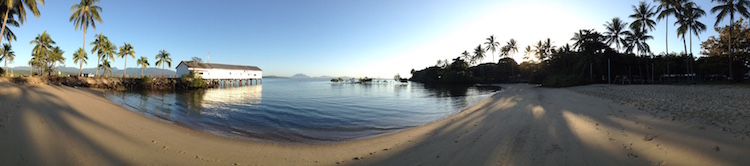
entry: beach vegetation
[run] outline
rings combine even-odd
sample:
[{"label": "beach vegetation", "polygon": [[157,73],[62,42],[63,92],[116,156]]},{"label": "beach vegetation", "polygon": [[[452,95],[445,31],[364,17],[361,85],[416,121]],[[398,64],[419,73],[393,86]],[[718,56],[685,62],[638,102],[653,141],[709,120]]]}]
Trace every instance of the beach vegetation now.
[{"label": "beach vegetation", "polygon": [[204,79],[203,79],[193,71],[191,71],[179,77],[179,84],[185,89],[193,89],[206,88],[208,84],[206,83]]},{"label": "beach vegetation", "polygon": [[124,58],[123,77],[124,79],[126,76],[127,62],[127,58],[128,56],[134,59],[135,59],[135,53],[134,49],[130,43],[124,43],[124,45],[122,46],[120,46],[119,51],[118,57],[120,58]]},{"label": "beach vegetation", "polygon": [[143,72],[150,64],[149,63],[147,58],[143,56],[141,56],[140,59],[137,60],[137,64],[141,66],[141,77],[144,77]]},{"label": "beach vegetation", "polygon": [[56,42],[54,41],[46,31],[42,33],[37,35],[30,43],[30,44],[34,45],[32,49],[32,61],[35,62],[31,65],[37,67],[40,71],[41,74],[46,72],[51,75],[54,64],[62,59],[63,61],[62,55],[63,51],[59,49],[55,49]]},{"label": "beach vegetation", "polygon": [[81,76],[82,66],[82,65],[87,63],[87,58],[88,60],[87,53],[83,48],[79,48],[74,54],[73,56],[74,62],[79,64],[79,68],[78,75],[76,76]]},{"label": "beach vegetation", "polygon": [[[103,21],[100,15],[102,8],[95,4],[99,3],[99,0],[82,0],[77,4],[73,5],[71,8],[72,13],[68,21],[75,23],[75,31],[79,30],[79,29],[83,31],[83,41],[82,47],[85,51],[86,37],[86,33],[90,25],[93,30],[97,29],[96,28],[96,22],[100,23]],[[104,41],[101,39],[107,39],[101,34],[97,38],[100,42]],[[99,60],[97,60],[97,66],[99,66]],[[98,71],[97,69],[96,75],[98,75]],[[102,56],[101,53],[97,56]],[[94,52],[92,49],[92,55]],[[102,47],[104,45],[99,45]]]},{"label": "beach vegetation", "polygon": [[[106,36],[101,33],[96,35],[95,36],[95,41],[94,41],[89,44],[93,46],[94,47],[90,50],[92,54],[96,53],[97,57],[97,65],[98,67],[101,62],[106,56],[105,51],[104,51],[108,45],[109,41],[109,40]],[[97,68],[95,75],[99,75],[98,73],[99,69]]]},{"label": "beach vegetation", "polygon": [[[0,60],[3,60],[4,62],[4,66],[3,71],[7,71],[7,65],[8,61],[14,62],[13,61],[15,57],[15,53],[12,49],[12,47],[10,44],[6,43],[5,43],[1,49],[0,47]],[[6,76],[8,75],[7,72],[3,72],[3,75]]]},{"label": "beach vegetation", "polygon": [[105,59],[104,59],[101,64],[100,64],[98,68],[102,70],[103,71],[102,75],[106,75],[108,72],[110,77],[111,77],[112,72],[111,68],[112,70],[109,60]]},{"label": "beach vegetation", "polygon": [[3,22],[2,29],[0,29],[0,34],[2,34],[2,38],[0,38],[0,42],[1,44],[4,38],[10,40],[15,40],[15,36],[12,32],[8,27],[8,25],[17,27],[22,24],[26,21],[26,11],[31,12],[34,16],[38,18],[40,16],[39,5],[44,5],[44,0],[4,0],[0,5],[0,9],[5,9],[5,11],[0,11],[2,12]]},{"label": "beach vegetation", "polygon": [[164,66],[171,67],[171,61],[170,52],[169,54],[166,50],[162,50],[156,55],[155,59],[158,61],[156,61],[156,65],[162,67],[163,71],[162,73],[162,77],[165,77],[164,70]]}]

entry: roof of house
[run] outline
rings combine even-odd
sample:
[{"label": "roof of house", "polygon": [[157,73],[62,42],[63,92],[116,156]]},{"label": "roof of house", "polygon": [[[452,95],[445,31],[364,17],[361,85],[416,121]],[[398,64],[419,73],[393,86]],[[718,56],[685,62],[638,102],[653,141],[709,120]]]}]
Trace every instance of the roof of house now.
[{"label": "roof of house", "polygon": [[193,68],[214,69],[224,69],[245,70],[251,70],[262,71],[261,69],[256,66],[251,66],[231,65],[226,64],[210,63],[201,63],[190,61],[181,61],[180,64],[184,64],[189,68]]}]

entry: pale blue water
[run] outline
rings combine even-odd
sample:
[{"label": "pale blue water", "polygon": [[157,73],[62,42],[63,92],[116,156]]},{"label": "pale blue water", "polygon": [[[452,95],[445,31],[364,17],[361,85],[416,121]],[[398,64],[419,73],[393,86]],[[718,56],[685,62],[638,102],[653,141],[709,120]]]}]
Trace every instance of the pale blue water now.
[{"label": "pale blue water", "polygon": [[332,83],[327,80],[301,79],[264,79],[262,85],[258,85],[178,92],[111,92],[106,96],[114,102],[126,108],[150,117],[161,119],[201,131],[237,139],[246,139],[286,143],[327,143],[366,138],[393,132],[439,120],[456,113],[491,96],[500,87],[456,86],[430,86],[418,83],[399,83],[392,81],[385,83],[362,84]]}]

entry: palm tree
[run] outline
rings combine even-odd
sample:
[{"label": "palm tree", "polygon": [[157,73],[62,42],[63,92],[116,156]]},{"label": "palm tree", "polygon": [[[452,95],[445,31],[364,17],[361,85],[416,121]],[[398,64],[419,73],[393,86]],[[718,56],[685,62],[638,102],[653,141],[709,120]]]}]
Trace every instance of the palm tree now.
[{"label": "palm tree", "polygon": [[[107,44],[109,40],[108,39],[106,36],[101,33],[97,35],[95,35],[95,41],[91,42],[90,45],[94,46],[91,51],[92,54],[96,53],[97,55],[97,66],[100,64],[101,60],[101,58],[106,56],[103,51],[108,44]],[[98,74],[99,68],[97,67],[97,69],[95,75],[98,76]]]},{"label": "palm tree", "polygon": [[542,40],[539,40],[534,47],[535,51],[533,52],[536,54],[537,60],[538,58],[540,62],[544,61],[544,59],[548,58],[546,57],[546,53],[545,46]]},{"label": "palm tree", "polygon": [[126,73],[127,55],[130,55],[131,58],[135,59],[135,55],[134,57],[135,52],[131,44],[129,43],[125,43],[124,45],[120,47],[119,56],[121,58],[125,57],[123,58],[125,59],[123,71],[123,78],[125,77]]},{"label": "palm tree", "polygon": [[150,65],[147,58],[142,56],[141,55],[140,59],[137,60],[137,64],[142,66],[141,75],[142,78],[143,76],[143,70],[148,69],[146,68]]},{"label": "palm tree", "polygon": [[517,43],[515,39],[511,39],[505,44],[508,44],[504,47],[506,47],[511,58],[513,58],[513,54],[518,52]]},{"label": "palm tree", "polygon": [[82,69],[82,65],[85,63],[87,63],[87,55],[86,51],[82,48],[80,48],[74,53],[73,58],[75,63],[80,63],[79,69],[78,76],[81,76]]},{"label": "palm tree", "polygon": [[[9,41],[14,41],[17,39],[16,38],[15,34],[11,31],[9,26],[19,27],[21,25],[12,17],[18,12],[14,10],[12,10],[9,14],[10,16],[5,22],[6,25],[10,25],[5,27],[1,30],[2,32],[2,37],[8,40]],[[0,5],[0,10],[3,10],[5,6]],[[4,17],[4,15],[0,15],[0,17]],[[0,41],[2,40],[1,38]]]},{"label": "palm tree", "polygon": [[5,67],[4,67],[6,77],[8,74],[8,69],[7,65],[8,61],[13,61],[15,56],[14,50],[13,52],[11,46],[11,45],[7,43],[2,45],[4,46],[1,48],[0,49],[0,56],[3,56],[0,59],[4,59],[5,61]]},{"label": "palm tree", "polygon": [[485,56],[485,50],[483,49],[481,44],[477,46],[474,50],[474,56],[473,56],[476,60],[480,60],[481,63],[481,61]]},{"label": "palm tree", "polygon": [[668,19],[671,15],[676,17],[677,11],[677,7],[678,9],[681,5],[677,2],[681,0],[654,0],[654,2],[658,2],[659,4],[657,8],[658,15],[657,17],[657,21],[660,21],[661,19],[665,19],[666,24],[665,29],[665,45],[666,49],[665,53],[669,55],[668,46]]},{"label": "palm tree", "polygon": [[728,49],[730,62],[729,63],[730,79],[733,79],[732,61],[733,61],[732,51],[731,34],[731,26],[734,22],[734,14],[737,13],[744,17],[750,17],[750,12],[748,12],[748,6],[750,6],[750,0],[712,0],[712,2],[719,2],[720,4],[712,8],[710,12],[714,13],[718,12],[717,19],[715,26],[718,26],[719,22],[721,22],[728,14],[730,18],[729,35],[730,39],[727,41],[729,42]]},{"label": "palm tree", "polygon": [[156,55],[155,59],[157,59],[156,65],[159,66],[161,66],[163,69],[162,77],[165,77],[165,74],[164,63],[166,63],[166,66],[171,67],[171,61],[170,52],[169,54],[166,50],[162,50]]},{"label": "palm tree", "polygon": [[625,41],[624,42],[625,30],[626,26],[627,28],[628,23],[624,22],[617,17],[616,17],[611,20],[611,22],[606,22],[605,26],[607,31],[605,32],[604,33],[606,40],[606,44],[610,45],[615,44],[618,52],[621,50],[621,46]]},{"label": "palm tree", "polygon": [[[48,34],[47,34],[45,30],[43,33],[38,35],[35,39],[30,42],[30,44],[35,45],[32,51],[33,56],[36,58],[37,65],[45,66],[46,65],[43,65],[47,63],[46,59],[50,56],[52,47],[55,43]],[[44,68],[41,69],[42,74],[44,72]]]},{"label": "palm tree", "polygon": [[652,6],[644,1],[641,1],[637,7],[636,6],[632,6],[634,14],[633,14],[628,17],[635,19],[631,25],[631,29],[635,29],[639,28],[643,31],[645,32],[648,27],[648,30],[653,30],[656,23],[652,18],[656,14],[655,7]]},{"label": "palm tree", "polygon": [[110,63],[107,59],[104,59],[100,65],[97,67],[100,68],[103,70],[103,75],[107,73],[111,76],[112,73]]},{"label": "palm tree", "polygon": [[472,64],[476,63],[476,61],[472,55],[466,50],[465,51],[461,53],[461,54],[466,61],[470,64]]},{"label": "palm tree", "polygon": [[[34,16],[38,18],[40,15],[38,8],[38,3],[44,6],[44,0],[4,0],[0,5],[6,10],[4,15],[2,29],[0,29],[0,34],[6,34],[5,30],[12,34],[6,25],[10,21],[15,22],[15,15],[17,15],[17,19],[20,24],[24,23],[26,19],[26,7],[30,10]],[[13,26],[19,26],[18,22]],[[0,38],[0,43],[2,42],[2,38]]]},{"label": "palm tree", "polygon": [[[499,46],[500,46],[499,42],[496,41],[493,34],[489,37],[485,39],[488,41],[483,44],[487,45],[486,50],[487,51],[492,51],[493,63],[494,61],[494,53]],[[482,57],[483,60],[484,56],[484,54]]]},{"label": "palm tree", "polygon": [[56,66],[57,62],[63,63],[64,65],[65,60],[64,56],[63,58],[64,51],[62,50],[58,47],[54,47],[51,51],[50,57],[49,57],[51,64],[50,68],[52,69],[52,73],[55,73],[56,69]]},{"label": "palm tree", "polygon": [[525,47],[525,56],[523,58],[524,60],[528,60],[531,54],[533,54],[533,51],[530,45],[527,45],[526,49]]},{"label": "palm tree", "polygon": [[626,52],[632,52],[633,49],[638,49],[638,53],[642,55],[646,54],[647,55],[650,51],[650,46],[645,41],[653,38],[652,36],[648,35],[646,31],[639,29],[631,29],[632,32],[628,32],[626,38],[628,45]]},{"label": "palm tree", "polygon": [[[684,4],[685,6],[681,7],[682,11],[678,12],[678,21],[675,22],[675,25],[680,25],[678,28],[678,34],[682,34],[683,38],[685,33],[691,33],[697,36],[702,32],[706,30],[706,26],[702,23],[697,20],[706,14],[704,10],[700,9],[694,2],[689,2]],[[692,35],[690,35],[691,50],[689,51],[692,57]]]},{"label": "palm tree", "polygon": [[[99,2],[99,0],[81,0],[81,2],[72,6],[71,9],[72,14],[69,21],[74,22],[76,30],[80,29],[83,30],[83,48],[85,51],[85,39],[87,30],[90,25],[94,31],[96,27],[96,20],[100,23],[102,22],[100,15],[102,8],[94,4]],[[98,67],[97,69],[97,76],[98,74]]]},{"label": "palm tree", "polygon": [[102,50],[106,56],[102,58],[108,58],[113,62],[115,61],[115,57],[118,53],[117,51],[118,47],[116,45],[109,41],[107,41],[105,46],[103,50]]}]

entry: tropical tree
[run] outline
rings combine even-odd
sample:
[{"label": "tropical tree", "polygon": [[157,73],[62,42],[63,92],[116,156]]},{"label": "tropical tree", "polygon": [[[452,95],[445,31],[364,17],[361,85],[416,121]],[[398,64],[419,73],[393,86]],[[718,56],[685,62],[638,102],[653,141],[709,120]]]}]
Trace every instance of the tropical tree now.
[{"label": "tropical tree", "polygon": [[[96,22],[102,23],[100,13],[103,9],[95,4],[99,2],[99,0],[81,0],[81,2],[72,6],[71,9],[72,13],[68,21],[74,22],[76,30],[80,29],[83,30],[83,45],[82,47],[85,51],[85,45],[86,33],[89,26],[91,26],[94,31],[96,27]],[[98,67],[97,69],[97,76],[98,74]]]},{"label": "tropical tree", "polygon": [[65,58],[63,57],[64,51],[59,48],[57,46],[52,49],[51,50],[49,57],[50,56],[49,58],[48,58],[51,64],[49,67],[51,69],[52,73],[55,73],[56,71],[56,66],[57,62],[65,64]]},{"label": "tropical tree", "polygon": [[[750,6],[750,0],[712,0],[712,2],[719,2],[719,4],[711,9],[711,13],[717,13],[715,25],[716,27],[728,14],[730,18],[730,24],[734,22],[734,14],[737,13],[746,18],[750,17],[750,12],[748,12],[748,6]],[[729,63],[730,78],[733,78],[732,62],[733,60],[732,51],[731,34],[729,35],[730,39],[727,41],[729,42],[728,49],[730,62]],[[731,29],[728,31],[731,32]]]},{"label": "tropical tree", "polygon": [[143,71],[150,65],[147,58],[142,56],[141,55],[140,59],[137,60],[137,64],[141,66],[142,66],[141,75],[141,77],[145,76],[143,75]]},{"label": "tropical tree", "polygon": [[[102,57],[106,57],[104,51],[107,46],[109,41],[107,37],[101,33],[97,35],[95,35],[95,41],[91,42],[90,45],[94,46],[91,51],[92,54],[96,53],[97,55],[97,65],[98,67],[101,61]],[[97,69],[95,75],[98,76],[99,74],[98,75],[99,68],[97,67]],[[86,47],[82,48],[85,49],[85,48]]]},{"label": "tropical tree", "polygon": [[474,60],[479,60],[481,63],[481,61],[485,56],[485,50],[483,49],[481,44],[477,46],[474,50],[474,56],[472,56],[476,59]]},{"label": "tropical tree", "polygon": [[1,59],[5,61],[5,65],[4,67],[6,77],[8,74],[8,69],[7,65],[8,61],[12,61],[11,62],[14,60],[15,54],[13,50],[12,52],[12,48],[10,44],[6,43],[5,43],[1,49],[0,47],[0,56],[2,56],[2,58],[0,58]]},{"label": "tropical tree", "polygon": [[461,53],[461,54],[466,61],[470,64],[475,64],[476,62],[475,58],[466,50],[465,51]]},{"label": "tropical tree", "polygon": [[[499,42],[496,41],[493,34],[489,37],[485,39],[488,41],[483,44],[487,45],[486,50],[487,51],[492,51],[493,63],[494,61],[494,53],[499,46],[500,46]],[[485,58],[484,57],[484,55],[483,55],[481,59]]]},{"label": "tropical tree", "polygon": [[645,32],[647,30],[645,29],[652,30],[653,30],[656,23],[652,18],[656,15],[656,7],[652,6],[644,1],[641,1],[637,7],[636,6],[632,6],[634,14],[633,14],[628,17],[635,19],[630,25],[632,30],[633,29],[639,29]]},{"label": "tropical tree", "polygon": [[155,59],[157,59],[156,64],[157,66],[161,66],[163,69],[162,77],[165,77],[165,70],[164,67],[166,62],[166,66],[171,67],[171,61],[170,52],[169,54],[166,50],[162,50],[156,55]]},{"label": "tropical tree", "polygon": [[677,11],[681,6],[679,0],[654,0],[654,2],[658,2],[659,3],[657,9],[658,14],[656,20],[659,21],[662,19],[665,19],[665,31],[665,49],[666,47],[665,53],[669,55],[668,44],[668,32],[669,16],[673,16],[677,17]]},{"label": "tropical tree", "polygon": [[[32,54],[35,59],[35,60],[40,67],[42,66],[46,66],[47,63],[52,51],[53,46],[55,43],[48,34],[47,34],[45,30],[43,33],[38,35],[35,39],[30,42],[30,44],[35,45],[32,50]],[[44,72],[44,68],[41,69],[42,74]]]},{"label": "tropical tree", "polygon": [[535,53],[533,51],[533,50],[530,45],[526,45],[528,46],[525,49],[525,54],[524,52],[525,56],[522,58],[525,60],[529,60],[530,55]]},{"label": "tropical tree", "polygon": [[607,31],[603,33],[606,40],[606,44],[610,45],[615,44],[616,47],[618,52],[621,50],[621,46],[624,42],[625,44],[624,36],[626,35],[625,28],[627,27],[628,23],[624,22],[617,17],[614,17],[610,22],[606,22],[604,25]]},{"label": "tropical tree", "polygon": [[131,58],[135,59],[135,55],[134,57],[135,52],[131,44],[129,43],[125,43],[124,45],[120,47],[119,53],[118,56],[125,59],[124,63],[123,74],[123,78],[124,78],[126,74],[126,70],[127,66],[126,67],[127,61],[127,56],[128,54]]},{"label": "tropical tree", "polygon": [[548,58],[546,57],[546,53],[545,46],[542,40],[539,40],[534,47],[534,53],[536,54],[536,58],[539,59],[540,62],[544,61],[544,59]]},{"label": "tropical tree", "polygon": [[503,47],[507,49],[506,54],[512,58],[514,53],[517,53],[518,51],[517,41],[515,39],[511,39],[505,44],[507,45]]},{"label": "tropical tree", "polygon": [[626,36],[625,40],[627,41],[627,45],[626,52],[628,53],[632,53],[634,49],[638,49],[638,53],[643,56],[643,55],[647,55],[650,51],[650,46],[645,41],[653,38],[653,37],[647,34],[647,32],[641,29],[631,29],[632,32],[630,32],[626,33]]},{"label": "tropical tree", "polygon": [[[0,36],[10,41],[15,41],[16,39],[16,37],[14,33],[10,30],[10,26],[17,27],[21,26],[20,25],[19,22],[14,19],[13,16],[18,12],[14,10],[13,10],[8,14],[10,15],[9,19],[6,20],[5,23],[7,26],[3,28],[2,33],[4,35]],[[0,5],[0,10],[4,10],[4,8],[5,6]],[[0,17],[3,17],[4,19],[4,13],[0,13]]]},{"label": "tropical tree", "polygon": [[697,36],[702,32],[706,30],[706,26],[698,20],[698,19],[706,14],[704,10],[703,10],[694,3],[693,2],[689,2],[685,3],[680,12],[678,12],[678,21],[675,22],[675,25],[680,25],[678,28],[678,34],[682,35],[684,42],[684,35],[687,33],[692,33],[690,36],[690,42],[691,44],[690,49],[690,53],[692,57],[692,38],[693,34]]},{"label": "tropical tree", "polygon": [[79,69],[78,76],[81,76],[82,69],[82,65],[85,63],[87,63],[87,55],[86,51],[82,48],[80,48],[74,53],[73,58],[75,63],[79,63],[80,64]]},{"label": "tropical tree", "polygon": [[104,59],[100,65],[99,64],[98,68],[101,68],[103,72],[103,75],[109,73],[110,78],[112,74],[112,72],[110,62],[106,59]]},{"label": "tropical tree", "polygon": [[[0,34],[6,35],[6,30],[8,34],[12,34],[5,24],[9,24],[17,27],[20,25],[17,23],[23,24],[26,19],[26,13],[27,9],[32,12],[33,15],[38,18],[40,15],[38,8],[38,4],[44,5],[44,0],[2,0],[0,5],[0,9],[5,9],[5,12],[3,16],[3,22],[2,29],[0,29]],[[0,38],[0,43],[2,43],[2,38]],[[18,19],[18,22],[14,21]],[[11,22],[16,22],[15,24]],[[17,19],[15,19],[17,15]]]}]

